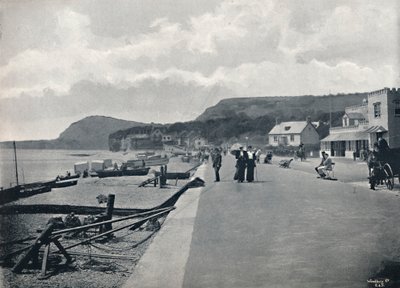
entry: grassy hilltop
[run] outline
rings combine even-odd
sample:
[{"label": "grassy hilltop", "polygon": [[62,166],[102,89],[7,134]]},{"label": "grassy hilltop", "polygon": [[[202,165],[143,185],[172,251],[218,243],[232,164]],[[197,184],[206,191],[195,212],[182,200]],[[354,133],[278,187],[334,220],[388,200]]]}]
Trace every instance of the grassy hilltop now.
[{"label": "grassy hilltop", "polygon": [[[312,121],[328,122],[332,117],[332,126],[339,126],[345,107],[362,103],[363,99],[367,97],[367,93],[357,93],[353,94],[346,94],[319,96],[267,97],[233,98],[221,100],[217,105],[207,108],[196,120],[162,125],[166,127],[168,133],[187,131],[195,131],[213,143],[220,144],[227,141],[243,140],[245,136],[249,137],[253,142],[258,144],[265,143],[266,135],[275,124],[277,119],[281,121],[305,121],[309,115]],[[130,128],[136,126],[151,125],[133,121],[129,121],[102,116],[90,116],[72,124],[55,140],[22,141],[18,142],[18,147],[24,149],[109,149],[109,135],[119,131],[128,133]],[[328,131],[327,125],[321,129],[321,136],[326,136]],[[0,147],[12,147],[12,142],[2,142]]]}]

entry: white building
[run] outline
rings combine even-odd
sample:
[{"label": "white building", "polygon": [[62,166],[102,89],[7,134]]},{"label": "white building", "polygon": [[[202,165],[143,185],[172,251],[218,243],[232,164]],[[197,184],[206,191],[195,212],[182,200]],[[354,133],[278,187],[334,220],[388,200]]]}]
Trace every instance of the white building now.
[{"label": "white building", "polygon": [[281,145],[286,146],[297,146],[302,143],[306,145],[312,145],[319,144],[319,135],[316,129],[314,124],[309,120],[307,121],[300,121],[282,122],[274,126],[270,132],[268,133],[269,145],[273,146],[277,146]]},{"label": "white building", "polygon": [[377,91],[370,92],[361,105],[346,107],[344,116],[342,118],[342,127],[330,127],[330,134],[325,138],[321,140],[321,149],[329,152],[331,156],[352,157],[354,152],[358,158],[360,150],[372,149],[373,145],[377,141],[379,137],[383,137],[388,143],[391,148],[400,148],[400,89],[394,89],[385,88]]}]

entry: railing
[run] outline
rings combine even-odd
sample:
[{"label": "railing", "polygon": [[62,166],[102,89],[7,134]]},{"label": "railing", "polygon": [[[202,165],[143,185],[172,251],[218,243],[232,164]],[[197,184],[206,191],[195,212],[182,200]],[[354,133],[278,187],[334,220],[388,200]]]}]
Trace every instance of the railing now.
[{"label": "railing", "polygon": [[361,132],[368,128],[368,126],[360,125],[353,125],[355,126],[339,127],[331,127],[330,130],[330,134],[344,132]]},{"label": "railing", "polygon": [[331,127],[330,130],[330,132],[350,131],[362,131],[369,128],[369,121],[367,120],[363,120],[365,121],[358,121],[360,122],[356,125],[344,126]]},{"label": "railing", "polygon": [[345,111],[348,112],[353,112],[351,111],[350,110],[362,108],[366,107],[369,105],[362,103],[364,104],[359,104],[345,107]]}]

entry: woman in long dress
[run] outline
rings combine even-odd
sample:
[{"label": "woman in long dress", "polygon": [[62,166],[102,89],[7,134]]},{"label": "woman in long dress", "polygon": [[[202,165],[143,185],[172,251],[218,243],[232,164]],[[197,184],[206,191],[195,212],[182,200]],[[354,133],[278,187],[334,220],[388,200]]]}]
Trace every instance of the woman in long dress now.
[{"label": "woman in long dress", "polygon": [[243,151],[243,147],[240,147],[238,151],[236,151],[236,159],[237,159],[236,163],[237,173],[237,178],[236,176],[238,182],[243,182],[245,178],[245,173],[247,161],[247,152],[245,151]]},{"label": "woman in long dress", "polygon": [[252,148],[250,145],[248,148],[247,156],[248,154],[247,161],[247,170],[246,179],[249,183],[250,182],[254,181],[254,169],[256,166],[256,157],[255,153],[252,152]]}]

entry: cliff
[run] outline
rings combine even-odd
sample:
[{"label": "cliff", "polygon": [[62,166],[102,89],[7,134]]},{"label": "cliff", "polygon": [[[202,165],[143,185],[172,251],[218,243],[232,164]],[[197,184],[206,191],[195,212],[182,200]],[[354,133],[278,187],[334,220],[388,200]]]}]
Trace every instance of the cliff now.
[{"label": "cliff", "polygon": [[322,114],[333,112],[343,112],[345,107],[354,105],[361,104],[364,98],[367,98],[367,93],[355,93],[353,94],[344,94],[321,96],[309,96],[261,97],[222,99],[219,103],[212,107],[207,108],[204,113],[199,116],[196,120],[201,121],[206,121],[211,119],[228,118],[234,115],[245,115],[253,119],[267,115],[271,117],[278,118],[282,121],[305,120],[308,115],[314,120],[318,120]]},{"label": "cliff", "polygon": [[[122,120],[110,117],[100,116],[90,116],[71,124],[65,131],[63,131],[57,139],[51,140],[23,141],[18,141],[17,145],[19,149],[72,149],[93,150],[108,150],[108,136],[118,130],[129,128],[133,126],[140,126],[145,124],[139,122]],[[0,146],[6,148],[12,148],[12,142],[2,142]]]}]

